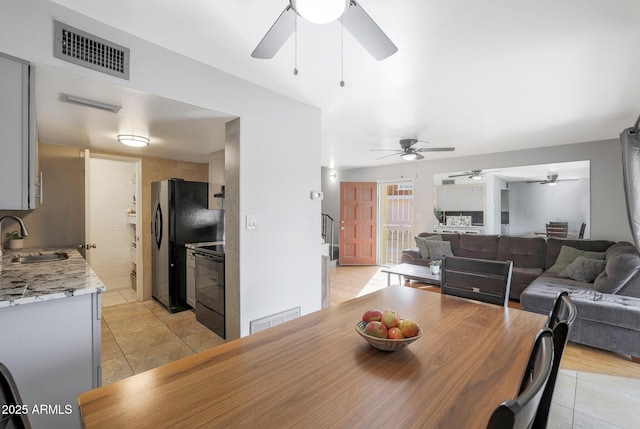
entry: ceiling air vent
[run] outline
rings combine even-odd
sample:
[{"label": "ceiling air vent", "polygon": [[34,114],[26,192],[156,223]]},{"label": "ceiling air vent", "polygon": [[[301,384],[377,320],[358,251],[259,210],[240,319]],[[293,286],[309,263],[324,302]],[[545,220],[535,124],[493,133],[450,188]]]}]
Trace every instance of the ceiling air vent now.
[{"label": "ceiling air vent", "polygon": [[454,185],[455,183],[455,179],[446,179],[442,180],[442,185]]},{"label": "ceiling air vent", "polygon": [[129,49],[103,39],[80,30],[58,21],[54,21],[54,57],[101,72],[125,79],[129,80]]}]

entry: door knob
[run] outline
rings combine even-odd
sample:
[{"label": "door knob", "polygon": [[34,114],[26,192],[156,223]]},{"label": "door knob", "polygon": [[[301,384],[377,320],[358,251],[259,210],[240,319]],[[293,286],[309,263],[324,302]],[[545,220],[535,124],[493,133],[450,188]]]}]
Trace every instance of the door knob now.
[{"label": "door knob", "polygon": [[97,247],[95,243],[91,243],[93,244],[85,244],[85,249],[95,248]]}]

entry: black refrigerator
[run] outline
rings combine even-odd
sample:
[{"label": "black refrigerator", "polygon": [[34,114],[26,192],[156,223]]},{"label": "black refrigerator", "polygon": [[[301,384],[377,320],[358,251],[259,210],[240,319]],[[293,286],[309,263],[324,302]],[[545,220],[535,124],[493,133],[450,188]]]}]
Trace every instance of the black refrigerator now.
[{"label": "black refrigerator", "polygon": [[195,182],[178,179],[169,179],[152,183],[152,278],[152,296],[174,313],[192,308],[186,302],[186,243],[194,243],[220,241],[224,240],[224,210],[208,210],[208,184],[204,182]]}]

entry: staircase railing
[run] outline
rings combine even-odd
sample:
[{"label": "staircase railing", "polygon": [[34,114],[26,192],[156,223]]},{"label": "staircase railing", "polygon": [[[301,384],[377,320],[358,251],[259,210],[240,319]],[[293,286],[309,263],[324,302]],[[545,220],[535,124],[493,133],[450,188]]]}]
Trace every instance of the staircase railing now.
[{"label": "staircase railing", "polygon": [[329,215],[325,213],[322,213],[322,237],[325,243],[329,243],[330,247],[330,260],[333,261],[334,259],[334,219]]}]

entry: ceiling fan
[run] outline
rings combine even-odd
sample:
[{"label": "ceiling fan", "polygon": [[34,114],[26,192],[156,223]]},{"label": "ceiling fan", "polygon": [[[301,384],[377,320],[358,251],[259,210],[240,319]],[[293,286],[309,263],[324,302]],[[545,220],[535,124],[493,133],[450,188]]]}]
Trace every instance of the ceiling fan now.
[{"label": "ceiling fan", "polygon": [[412,146],[420,141],[416,139],[410,138],[408,139],[401,139],[399,142],[402,149],[372,149],[372,151],[392,151],[396,153],[383,156],[375,159],[381,159],[392,156],[399,155],[403,159],[408,161],[413,160],[420,160],[425,157],[420,152],[435,152],[454,151],[455,147],[426,148],[415,148]]},{"label": "ceiling fan", "polygon": [[558,179],[558,174],[549,174],[545,180],[538,180],[528,181],[525,183],[538,183],[544,185],[555,186],[559,182],[574,182],[579,180],[577,179]]},{"label": "ceiling fan", "polygon": [[467,171],[460,174],[453,175],[449,175],[448,178],[462,177],[466,176],[471,179],[475,180],[479,180],[483,178],[484,174],[482,170],[470,170],[472,171]]},{"label": "ceiling fan", "polygon": [[388,57],[396,52],[397,48],[393,43],[373,20],[355,0],[289,0],[289,3],[259,43],[251,55],[253,58],[271,59],[296,29],[296,16],[300,16],[308,21],[319,24],[329,23],[339,19],[343,25],[376,60],[381,60]]}]

